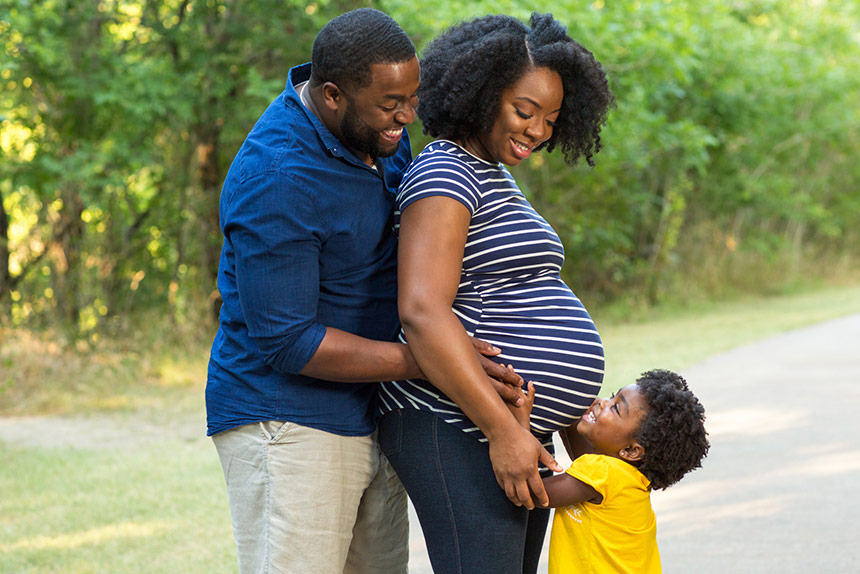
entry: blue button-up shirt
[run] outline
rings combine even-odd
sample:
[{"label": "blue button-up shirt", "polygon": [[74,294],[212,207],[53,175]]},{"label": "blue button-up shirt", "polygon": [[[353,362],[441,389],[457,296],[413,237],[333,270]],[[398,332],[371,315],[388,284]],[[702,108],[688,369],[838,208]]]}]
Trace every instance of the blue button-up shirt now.
[{"label": "blue button-up shirt", "polygon": [[374,170],[355,156],[302,104],[294,86],[309,79],[310,63],[291,69],[286,89],[267,109],[247,137],[227,173],[220,200],[220,221],[224,238],[217,283],[223,300],[219,329],[211,349],[206,394],[209,436],[239,425],[265,420],[289,421],[341,435],[358,436],[372,433],[377,384],[331,383],[298,374],[316,352],[328,326],[374,340],[394,340],[399,327],[396,311],[396,239],[392,227],[394,193],[412,156],[406,131],[396,155],[378,160]]}]

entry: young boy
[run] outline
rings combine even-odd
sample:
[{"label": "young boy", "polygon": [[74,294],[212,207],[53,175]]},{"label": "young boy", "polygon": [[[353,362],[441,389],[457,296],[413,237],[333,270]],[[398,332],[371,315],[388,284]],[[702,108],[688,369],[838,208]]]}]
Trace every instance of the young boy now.
[{"label": "young boy", "polygon": [[[566,473],[546,478],[545,483],[551,506],[556,508],[551,534],[549,556],[549,574],[620,573],[650,574],[662,572],[656,540],[656,522],[650,499],[651,489],[664,489],[677,482],[688,472],[699,467],[709,448],[704,422],[704,409],[680,375],[663,369],[645,372],[635,383],[621,389],[609,399],[597,399],[576,424],[562,433],[563,441],[573,461]],[[521,424],[528,424],[528,412],[535,396],[530,383],[525,408],[513,409]]]}]

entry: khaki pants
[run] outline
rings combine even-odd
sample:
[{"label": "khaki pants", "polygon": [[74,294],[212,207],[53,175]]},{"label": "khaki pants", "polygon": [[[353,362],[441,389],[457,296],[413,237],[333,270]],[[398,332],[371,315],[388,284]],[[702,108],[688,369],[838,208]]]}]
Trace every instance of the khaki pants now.
[{"label": "khaki pants", "polygon": [[408,522],[406,494],[395,473],[379,450],[375,434],[363,437],[345,437],[287,422],[268,421],[235,428],[213,436],[225,475],[241,574],[406,574],[408,558]]}]

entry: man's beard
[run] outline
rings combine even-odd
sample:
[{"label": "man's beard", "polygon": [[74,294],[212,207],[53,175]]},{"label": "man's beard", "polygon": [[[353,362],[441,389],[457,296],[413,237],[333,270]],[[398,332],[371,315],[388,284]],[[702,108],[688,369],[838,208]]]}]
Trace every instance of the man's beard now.
[{"label": "man's beard", "polygon": [[363,152],[368,154],[373,162],[380,157],[385,157],[393,155],[397,150],[397,146],[385,151],[381,150],[379,142],[380,138],[380,132],[376,131],[363,120],[355,110],[354,106],[349,102],[339,127],[344,142],[349,148]]}]

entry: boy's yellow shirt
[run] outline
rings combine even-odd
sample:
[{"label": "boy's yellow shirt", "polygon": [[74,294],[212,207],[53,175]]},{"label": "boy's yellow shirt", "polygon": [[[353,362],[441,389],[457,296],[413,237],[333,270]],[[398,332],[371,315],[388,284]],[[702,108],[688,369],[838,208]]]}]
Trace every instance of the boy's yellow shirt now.
[{"label": "boy's yellow shirt", "polygon": [[588,454],[577,458],[566,472],[572,476],[590,485],[604,497],[600,505],[588,502],[556,509],[552,527],[549,555],[549,574],[606,574],[610,573],[653,574],[662,572],[656,538],[656,520],[651,504],[648,479],[629,463],[609,456]]}]

